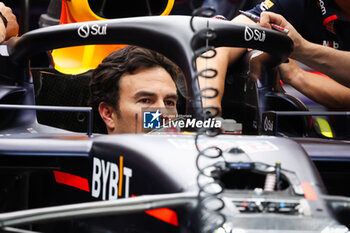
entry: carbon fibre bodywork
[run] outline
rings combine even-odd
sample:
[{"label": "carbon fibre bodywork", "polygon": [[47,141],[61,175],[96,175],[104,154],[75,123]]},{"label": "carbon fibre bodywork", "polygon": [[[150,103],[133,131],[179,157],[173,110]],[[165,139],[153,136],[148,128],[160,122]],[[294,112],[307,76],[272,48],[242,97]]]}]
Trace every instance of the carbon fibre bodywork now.
[{"label": "carbon fibre bodywork", "polygon": [[[59,232],[201,232],[201,225],[208,224],[201,221],[198,209],[190,205],[171,206],[169,202],[160,203],[154,211],[154,206],[109,210],[102,208],[97,211],[84,206],[53,207],[63,205],[102,200],[135,200],[140,196],[198,192],[198,169],[195,164],[199,154],[195,146],[195,135],[89,135],[72,132],[38,124],[35,110],[41,110],[35,103],[33,82],[28,61],[34,54],[57,48],[86,44],[105,44],[122,43],[139,45],[162,53],[179,65],[185,75],[187,112],[198,118],[202,117],[194,109],[201,109],[201,101],[194,59],[196,52],[206,44],[202,37],[209,29],[216,32],[210,43],[213,47],[230,46],[247,47],[266,51],[274,57],[276,64],[283,62],[291,53],[292,41],[286,36],[270,30],[213,19],[180,16],[130,18],[82,23],[49,27],[30,32],[1,46],[0,103],[1,124],[0,137],[0,211],[0,224],[2,232],[21,231],[10,227],[21,225],[28,231]],[[311,158],[317,161],[342,159],[348,161],[349,150],[348,142],[334,142],[322,139],[311,141],[304,139],[295,140],[270,136],[252,136],[220,135],[216,137],[199,136],[198,146],[203,149],[213,146],[220,148],[223,158],[204,162],[206,164],[218,164],[220,174],[211,173],[210,179],[222,183],[225,188],[219,196],[226,206],[220,212],[226,216],[224,228],[229,232],[303,232],[347,232],[347,228],[339,223],[339,217],[333,212],[334,200],[330,201],[327,190]],[[253,95],[243,99],[246,109],[245,114],[254,113],[250,124],[257,123],[247,128],[248,133],[258,134],[261,127],[259,96],[256,87],[252,86]],[[271,191],[264,191],[264,182],[268,174],[277,173],[280,187]],[[106,28],[105,33],[89,34],[92,27]],[[79,214],[68,215],[68,208],[82,208]],[[190,22],[192,22],[196,32],[191,31]],[[343,224],[348,222],[346,218],[340,220]],[[91,112],[89,108],[79,110]],[[82,30],[88,35],[81,36]],[[163,43],[154,43],[155,39]],[[265,37],[254,37],[259,34]]]}]

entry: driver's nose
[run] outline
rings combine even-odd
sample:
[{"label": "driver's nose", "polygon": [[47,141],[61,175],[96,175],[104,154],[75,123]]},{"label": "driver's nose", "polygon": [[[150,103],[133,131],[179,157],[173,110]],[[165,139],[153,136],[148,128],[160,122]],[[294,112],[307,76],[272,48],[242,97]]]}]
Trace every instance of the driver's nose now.
[{"label": "driver's nose", "polygon": [[164,99],[160,99],[155,102],[153,107],[159,109],[162,114],[161,117],[163,123],[163,119],[167,122],[171,120],[174,120],[177,116],[176,117],[177,111],[176,113],[176,108],[167,108],[163,100]]},{"label": "driver's nose", "polygon": [[154,104],[154,106],[151,106],[155,108],[165,109],[166,106],[165,105],[163,100],[162,99],[158,99]]}]

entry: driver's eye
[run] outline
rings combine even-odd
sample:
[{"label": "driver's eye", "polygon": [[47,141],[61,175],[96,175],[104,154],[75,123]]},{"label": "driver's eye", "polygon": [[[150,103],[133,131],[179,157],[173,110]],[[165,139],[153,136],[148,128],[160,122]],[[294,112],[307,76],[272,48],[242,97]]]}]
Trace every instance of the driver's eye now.
[{"label": "driver's eye", "polygon": [[144,99],[140,99],[138,102],[147,104],[151,103],[151,99],[147,98],[142,98]]},{"label": "driver's eye", "polygon": [[169,106],[172,107],[176,105],[176,102],[175,101],[167,100],[168,101],[164,101],[165,106]]}]

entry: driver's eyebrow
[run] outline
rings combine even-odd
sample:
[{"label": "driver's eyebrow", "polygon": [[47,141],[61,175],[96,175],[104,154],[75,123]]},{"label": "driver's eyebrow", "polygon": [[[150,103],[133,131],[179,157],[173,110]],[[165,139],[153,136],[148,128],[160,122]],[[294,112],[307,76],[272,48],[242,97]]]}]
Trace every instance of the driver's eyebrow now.
[{"label": "driver's eyebrow", "polygon": [[178,99],[178,95],[176,94],[167,94],[165,98],[167,99],[171,99],[176,100]]},{"label": "driver's eyebrow", "polygon": [[134,94],[134,98],[137,99],[141,97],[146,97],[144,96],[149,97],[153,97],[157,95],[153,92],[145,91],[138,91],[138,92]]},{"label": "driver's eyebrow", "polygon": [[[157,96],[156,93],[147,91],[140,91],[134,94],[134,98],[137,99],[143,97],[153,97]],[[172,99],[176,100],[178,99],[178,95],[176,94],[168,94],[164,97],[167,99]]]}]

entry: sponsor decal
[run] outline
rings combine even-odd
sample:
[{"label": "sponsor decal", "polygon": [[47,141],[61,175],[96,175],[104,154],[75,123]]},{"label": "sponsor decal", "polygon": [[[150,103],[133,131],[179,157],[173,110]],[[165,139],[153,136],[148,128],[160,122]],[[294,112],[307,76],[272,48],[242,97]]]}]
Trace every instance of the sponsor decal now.
[{"label": "sponsor decal", "polygon": [[0,56],[9,56],[7,45],[0,45]]},{"label": "sponsor decal", "polygon": [[99,158],[93,157],[93,165],[92,182],[91,195],[96,198],[100,198],[103,200],[112,200],[122,196],[122,191],[123,183],[125,183],[124,195],[125,199],[129,197],[130,180],[132,176],[132,169],[127,167],[123,166],[123,156],[119,156],[119,165]]},{"label": "sponsor decal", "polygon": [[336,49],[340,48],[339,47],[339,43],[338,43],[335,41],[329,42],[331,41],[323,40],[323,46],[330,47]]},{"label": "sponsor decal", "polygon": [[264,120],[264,124],[263,125],[265,132],[269,131],[273,132],[273,121],[268,119],[267,115]]},{"label": "sponsor decal", "polygon": [[245,28],[244,37],[245,41],[251,41],[251,40],[263,42],[265,41],[266,37],[265,31],[260,31],[256,29],[254,29],[254,30],[247,26],[245,26]]},{"label": "sponsor decal", "polygon": [[260,4],[260,9],[263,11],[265,11],[272,7],[274,4],[271,0],[266,0]]},{"label": "sponsor decal", "polygon": [[[123,156],[119,156],[119,167],[117,164],[94,157],[93,158],[93,169],[92,184],[91,195],[96,198],[102,198],[102,200],[109,200],[116,199],[122,195],[123,176],[125,180],[125,193],[124,197],[127,198],[129,197],[129,190],[130,180],[132,176],[132,169],[123,166]],[[177,213],[171,209],[165,208],[159,208],[161,209],[156,209],[145,211],[145,213],[167,223],[178,226],[178,220]],[[88,188],[87,179],[84,184]],[[77,180],[76,183],[82,183],[81,180]],[[130,197],[135,197],[135,195],[131,194]]]},{"label": "sponsor decal", "polygon": [[81,26],[78,28],[78,35],[83,38],[87,38],[89,36],[90,30],[89,25],[87,24],[85,24]]},{"label": "sponsor decal", "polygon": [[323,0],[319,0],[319,7],[320,5],[322,15],[324,15],[328,12],[327,11],[325,7],[324,2]]},{"label": "sponsor decal", "polygon": [[257,129],[258,128],[258,124],[256,120],[254,120],[252,124],[253,128]]},{"label": "sponsor decal", "polygon": [[90,36],[91,35],[106,35],[107,33],[107,24],[101,25],[96,24],[89,26],[89,24],[84,24],[78,28],[78,35],[83,38],[86,38]]}]

